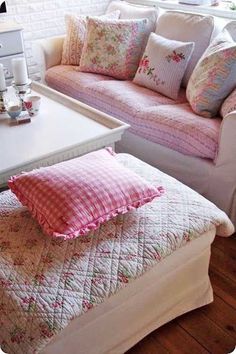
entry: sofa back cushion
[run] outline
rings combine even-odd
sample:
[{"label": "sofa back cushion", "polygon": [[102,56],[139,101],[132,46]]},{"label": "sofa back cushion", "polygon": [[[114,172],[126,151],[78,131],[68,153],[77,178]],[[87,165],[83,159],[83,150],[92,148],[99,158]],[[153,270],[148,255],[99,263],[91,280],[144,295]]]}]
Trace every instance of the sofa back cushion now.
[{"label": "sofa back cushion", "polygon": [[80,71],[89,72],[111,76],[118,79],[124,80],[133,78],[135,74],[144,49],[147,41],[147,36],[149,32],[147,28],[147,19],[125,20],[104,20],[92,18],[89,18],[87,25],[87,37],[83,49],[79,69]]},{"label": "sofa back cushion", "polygon": [[156,34],[160,35],[169,39],[185,42],[194,42],[195,44],[194,50],[190,60],[187,67],[183,80],[183,86],[186,87],[188,83],[190,77],[198,61],[208,46],[209,45],[214,27],[214,18],[211,16],[203,16],[203,15],[187,13],[175,11],[168,11],[158,18],[156,29]]},{"label": "sofa back cushion", "polygon": [[107,9],[106,13],[109,13],[118,10],[120,10],[120,19],[141,19],[145,18],[148,20],[148,24],[149,30],[150,33],[155,31],[156,22],[158,17],[159,11],[157,8],[149,6],[143,6],[132,4],[130,4],[125,1],[112,1],[109,5]]},{"label": "sofa back cushion", "polygon": [[236,42],[236,21],[231,21],[227,23],[224,28],[226,30],[229,32],[233,40]]},{"label": "sofa back cushion", "polygon": [[134,79],[134,83],[141,85],[163,94],[173,99],[177,99],[182,79],[194,47],[194,43],[176,41],[167,39],[154,33],[151,33],[145,50]]},{"label": "sofa back cushion", "polygon": [[192,74],[187,87],[187,98],[194,112],[205,117],[214,117],[218,112],[223,101],[230,93],[236,85],[236,43],[227,29],[224,29],[212,42],[199,61]]}]

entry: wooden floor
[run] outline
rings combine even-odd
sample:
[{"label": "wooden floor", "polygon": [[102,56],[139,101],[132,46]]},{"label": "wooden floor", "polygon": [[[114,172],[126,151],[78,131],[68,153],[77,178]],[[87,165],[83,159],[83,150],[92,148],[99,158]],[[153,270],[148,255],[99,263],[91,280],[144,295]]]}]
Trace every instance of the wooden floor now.
[{"label": "wooden floor", "polygon": [[208,305],[184,315],[153,332],[125,354],[158,354],[175,353],[198,354],[210,353],[215,354],[222,354],[231,353],[236,345],[236,235],[230,238],[217,237],[214,241],[212,251],[210,266],[210,276],[214,292],[214,302]]}]

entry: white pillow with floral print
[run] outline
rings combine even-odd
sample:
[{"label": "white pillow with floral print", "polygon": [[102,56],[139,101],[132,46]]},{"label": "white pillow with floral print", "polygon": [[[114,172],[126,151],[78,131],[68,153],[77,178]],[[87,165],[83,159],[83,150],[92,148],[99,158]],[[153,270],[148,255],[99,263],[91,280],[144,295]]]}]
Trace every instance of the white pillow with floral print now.
[{"label": "white pillow with floral print", "polygon": [[134,79],[134,83],[151,89],[173,99],[177,99],[181,83],[188,63],[194,48],[194,43],[190,42],[183,42],[167,39],[154,33],[151,33],[145,50]]},{"label": "white pillow with floral print", "polygon": [[[78,16],[67,14],[65,16],[66,30],[66,34],[63,46],[61,65],[79,65],[82,51],[86,35],[87,21],[87,16],[82,15]],[[101,18],[118,19],[121,11],[117,10],[101,16]]]},{"label": "white pillow with floral print", "polygon": [[97,73],[107,75],[124,80],[133,78],[137,69],[148,35],[148,23],[147,19],[127,20],[106,20],[91,18],[89,18],[87,25],[87,37],[82,52],[79,70],[81,71]]}]

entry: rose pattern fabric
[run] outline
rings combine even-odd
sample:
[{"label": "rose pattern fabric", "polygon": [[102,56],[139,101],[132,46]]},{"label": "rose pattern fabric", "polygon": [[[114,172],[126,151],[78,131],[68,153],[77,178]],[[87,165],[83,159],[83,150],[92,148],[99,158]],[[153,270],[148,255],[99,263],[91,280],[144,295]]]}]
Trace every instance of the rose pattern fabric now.
[{"label": "rose pattern fabric", "polygon": [[166,82],[158,78],[157,74],[155,74],[153,73],[155,69],[154,67],[150,67],[150,61],[147,55],[143,55],[145,56],[141,59],[139,66],[138,71],[139,74],[143,74],[147,75],[147,77],[155,82],[156,86],[157,86],[160,84],[164,85],[165,83]]},{"label": "rose pattern fabric", "polygon": [[181,60],[185,60],[185,56],[182,52],[178,53],[177,54],[176,50],[172,50],[174,51],[166,57],[167,61],[169,62],[173,61],[177,63],[181,61]]},{"label": "rose pattern fabric", "polygon": [[224,99],[229,95],[236,85],[236,44],[229,32],[225,29],[214,39],[196,66],[190,78],[187,88],[187,98],[194,112],[204,117],[210,118],[216,116]]},{"label": "rose pattern fabric", "polygon": [[151,33],[143,56],[141,60],[133,82],[138,85],[146,87],[163,94],[173,99],[177,99],[179,93],[181,82],[185,72],[187,65],[192,53],[194,45],[193,43],[187,43],[170,40],[153,33]]},{"label": "rose pattern fabric", "polygon": [[[87,24],[87,17],[82,15],[80,16],[71,15],[67,14],[65,16],[66,30],[66,34],[63,45],[62,57],[61,64],[64,65],[74,65],[79,66],[83,46],[85,41]],[[120,14],[120,10],[116,10],[100,17],[104,17],[102,18],[118,19]]]},{"label": "rose pattern fabric", "polygon": [[107,75],[124,80],[133,78],[137,69],[149,32],[148,33],[147,19],[133,20],[116,20],[118,21],[96,19],[88,18],[87,37],[83,48],[79,70],[81,71],[97,73]]},{"label": "rose pattern fabric", "polygon": [[117,154],[118,161],[152,183],[164,185],[167,192],[159,199],[135,211],[118,217],[104,224],[99,230],[91,232],[87,237],[66,241],[46,237],[31,216],[27,209],[21,205],[10,191],[0,193],[0,342],[6,353],[28,354],[41,352],[46,344],[75,318],[92,309],[123,288],[181,247],[201,236],[201,234],[216,227],[219,235],[226,236],[233,233],[234,228],[225,213],[221,211],[213,204],[181,183],[139,160],[127,154]]}]

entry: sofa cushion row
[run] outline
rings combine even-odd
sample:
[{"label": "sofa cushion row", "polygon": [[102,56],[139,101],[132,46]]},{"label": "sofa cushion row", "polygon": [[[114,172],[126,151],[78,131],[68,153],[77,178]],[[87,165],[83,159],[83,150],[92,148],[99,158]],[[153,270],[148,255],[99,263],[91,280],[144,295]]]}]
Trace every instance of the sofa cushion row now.
[{"label": "sofa cushion row", "polygon": [[217,153],[220,128],[221,122],[221,118],[210,119],[206,118],[204,119],[193,112],[186,100],[185,94],[185,90],[181,90],[179,97],[176,101],[145,88],[136,85],[130,81],[119,81],[107,76],[79,72],[76,67],[59,65],[51,68],[47,71],[45,79],[49,86],[63,93],[81,101],[125,121],[131,125],[130,131],[139,136],[151,141],[165,146],[187,155],[210,159],[214,159]]}]

